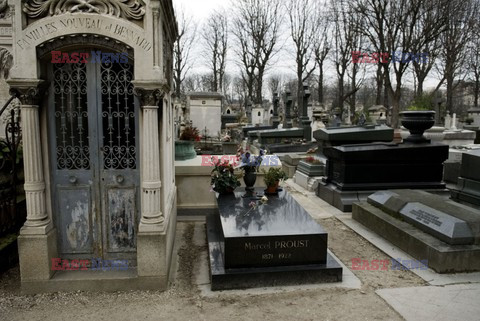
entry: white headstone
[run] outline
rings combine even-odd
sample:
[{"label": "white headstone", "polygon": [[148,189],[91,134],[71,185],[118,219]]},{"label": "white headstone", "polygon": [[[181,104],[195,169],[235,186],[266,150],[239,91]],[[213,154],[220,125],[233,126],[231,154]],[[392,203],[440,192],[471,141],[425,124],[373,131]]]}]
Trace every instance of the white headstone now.
[{"label": "white headstone", "polygon": [[450,130],[452,122],[452,120],[450,114],[447,113],[446,117],[445,118],[445,122],[444,126],[446,130]]},{"label": "white headstone", "polygon": [[451,130],[457,130],[456,123],[456,113],[453,113],[452,121]]}]

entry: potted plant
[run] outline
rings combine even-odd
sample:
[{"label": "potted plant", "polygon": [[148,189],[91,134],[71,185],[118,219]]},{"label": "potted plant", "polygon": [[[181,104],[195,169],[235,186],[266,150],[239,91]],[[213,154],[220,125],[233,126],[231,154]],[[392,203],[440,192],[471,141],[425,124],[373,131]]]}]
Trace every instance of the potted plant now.
[{"label": "potted plant", "polygon": [[212,191],[218,192],[220,194],[226,194],[233,193],[236,187],[240,186],[241,184],[238,178],[234,173],[234,168],[232,164],[230,164],[228,160],[224,161],[219,160],[214,163],[214,167],[211,172],[211,183],[210,183]]},{"label": "potted plant", "polygon": [[264,177],[264,181],[267,187],[266,192],[268,194],[272,194],[276,193],[279,185],[280,181],[288,179],[288,177],[284,171],[280,168],[275,167],[271,167],[268,171],[264,171],[265,175]]},{"label": "potted plant", "polygon": [[194,147],[194,141],[200,141],[200,136],[197,127],[187,126],[182,133],[178,141],[175,141],[175,160],[184,160],[191,159],[196,157],[196,153]]}]

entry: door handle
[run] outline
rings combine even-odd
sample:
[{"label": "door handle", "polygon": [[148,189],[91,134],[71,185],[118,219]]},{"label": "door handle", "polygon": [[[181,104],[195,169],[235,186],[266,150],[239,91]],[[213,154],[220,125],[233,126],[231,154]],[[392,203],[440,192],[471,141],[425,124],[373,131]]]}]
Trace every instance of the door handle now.
[{"label": "door handle", "polygon": [[116,178],[117,183],[121,184],[122,183],[124,182],[124,178],[123,175],[117,175]]},{"label": "door handle", "polygon": [[69,177],[69,181],[71,184],[75,184],[77,181],[77,177],[72,175],[72,176]]}]

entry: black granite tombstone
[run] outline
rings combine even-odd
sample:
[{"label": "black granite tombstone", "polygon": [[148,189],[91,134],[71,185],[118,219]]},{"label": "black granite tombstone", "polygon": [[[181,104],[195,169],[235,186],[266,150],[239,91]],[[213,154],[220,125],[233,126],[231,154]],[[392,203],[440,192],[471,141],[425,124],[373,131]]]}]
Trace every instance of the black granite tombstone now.
[{"label": "black granite tombstone", "polygon": [[457,188],[451,190],[452,198],[457,201],[464,202],[468,203],[475,206],[480,206],[480,150],[476,150],[466,153],[462,153],[462,161],[460,173],[460,177],[458,179]]},{"label": "black granite tombstone", "polygon": [[390,143],[374,143],[370,144],[364,144],[346,145],[328,148],[323,151],[328,160],[326,170],[327,176],[319,186],[317,190],[317,195],[342,211],[351,211],[353,202],[366,199],[368,195],[376,191],[384,189],[405,188],[437,190],[445,191],[445,185],[443,181],[443,163],[448,157],[448,145],[432,143],[415,144],[407,143],[400,144]]},{"label": "black granite tombstone", "polygon": [[[295,200],[285,191],[280,191],[278,195],[268,196],[268,200],[265,205],[257,198],[242,198],[240,192],[229,195],[219,195],[217,199],[219,214],[212,214],[207,217],[207,230],[209,246],[212,290],[258,286],[258,280],[265,281],[264,285],[270,285],[280,282],[302,282],[300,275],[306,276],[307,282],[316,282],[337,281],[341,280],[342,268],[327,252],[327,234]],[[261,193],[262,189],[257,189],[257,195]],[[256,203],[256,207],[252,208],[252,202]],[[245,277],[250,275],[250,280]]]}]

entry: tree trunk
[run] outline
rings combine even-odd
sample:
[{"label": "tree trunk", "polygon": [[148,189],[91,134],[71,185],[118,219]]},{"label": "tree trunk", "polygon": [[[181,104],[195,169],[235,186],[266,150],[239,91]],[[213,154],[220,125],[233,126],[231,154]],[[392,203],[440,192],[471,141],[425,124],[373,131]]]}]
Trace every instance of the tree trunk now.
[{"label": "tree trunk", "polygon": [[384,84],[383,77],[383,73],[381,64],[379,64],[377,68],[376,81],[376,101],[375,99],[376,105],[381,105],[382,103],[382,96],[383,82]]},{"label": "tree trunk", "polygon": [[257,77],[255,93],[254,102],[256,104],[262,104],[262,92],[263,80],[263,76],[264,70],[259,70],[258,73],[258,77]]},{"label": "tree trunk", "polygon": [[478,102],[480,87],[480,73],[476,73],[475,76],[475,84],[474,101],[474,107],[477,108],[478,108]]},{"label": "tree trunk", "polygon": [[450,73],[449,72],[446,76],[447,87],[446,96],[446,106],[447,112],[452,113],[454,112],[453,107],[453,84],[454,78],[452,74]]},{"label": "tree trunk", "polygon": [[318,99],[320,104],[323,104],[324,102],[323,82],[323,64],[319,64],[319,70],[318,89]]},{"label": "tree trunk", "polygon": [[339,74],[338,85],[338,100],[337,98],[338,107],[340,111],[340,117],[344,116],[343,115],[344,93],[344,71],[340,76]]}]

